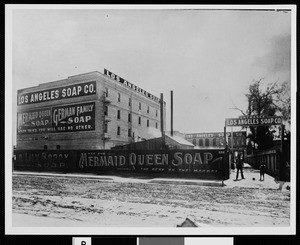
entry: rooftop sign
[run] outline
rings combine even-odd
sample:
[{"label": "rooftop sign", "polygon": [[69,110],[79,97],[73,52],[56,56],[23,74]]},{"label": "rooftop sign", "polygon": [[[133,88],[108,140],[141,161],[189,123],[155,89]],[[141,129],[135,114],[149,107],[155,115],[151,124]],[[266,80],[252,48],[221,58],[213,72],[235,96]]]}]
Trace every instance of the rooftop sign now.
[{"label": "rooftop sign", "polygon": [[230,118],[225,120],[225,125],[228,126],[264,126],[277,125],[281,125],[282,123],[282,117],[276,116],[269,117],[263,116],[247,116],[243,117],[235,118]]},{"label": "rooftop sign", "polygon": [[142,94],[146,97],[155,101],[159,103],[161,99],[151,94],[137,86],[131,83],[117,75],[104,68],[104,74],[116,81],[119,82],[127,87],[131,88],[133,90],[137,91],[137,92]]}]

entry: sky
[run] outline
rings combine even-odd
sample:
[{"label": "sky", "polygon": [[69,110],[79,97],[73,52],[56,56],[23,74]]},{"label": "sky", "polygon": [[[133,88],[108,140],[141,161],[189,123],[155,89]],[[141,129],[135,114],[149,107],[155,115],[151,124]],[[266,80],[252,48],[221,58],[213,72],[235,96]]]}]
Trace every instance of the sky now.
[{"label": "sky", "polygon": [[171,9],[148,9],[135,9],[13,9],[12,14],[12,56],[13,124],[15,124],[17,90],[48,82],[64,79],[70,76],[93,71],[103,72],[105,68],[158,97],[163,93],[167,106],[167,130],[170,130],[170,90],[174,92],[174,129],[184,133],[211,132],[222,132],[225,124],[225,118],[234,118],[240,116],[241,112],[232,108],[237,107],[245,111],[247,107],[246,93],[250,83],[263,77],[264,87],[270,82],[291,81],[291,13],[280,11],[231,10]]}]

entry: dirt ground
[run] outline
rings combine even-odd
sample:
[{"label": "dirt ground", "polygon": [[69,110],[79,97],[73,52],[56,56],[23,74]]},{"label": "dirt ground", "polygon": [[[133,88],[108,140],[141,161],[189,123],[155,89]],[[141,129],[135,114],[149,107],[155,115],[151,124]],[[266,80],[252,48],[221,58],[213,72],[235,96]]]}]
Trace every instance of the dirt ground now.
[{"label": "dirt ground", "polygon": [[28,214],[43,217],[57,218],[65,220],[75,220],[83,224],[90,223],[100,226],[123,227],[174,227],[182,222],[189,216],[201,226],[225,227],[232,226],[261,226],[265,227],[272,226],[290,226],[290,192],[277,189],[273,189],[233,187],[218,187],[191,185],[132,182],[118,182],[102,179],[60,177],[27,175],[13,175],[13,214]]}]

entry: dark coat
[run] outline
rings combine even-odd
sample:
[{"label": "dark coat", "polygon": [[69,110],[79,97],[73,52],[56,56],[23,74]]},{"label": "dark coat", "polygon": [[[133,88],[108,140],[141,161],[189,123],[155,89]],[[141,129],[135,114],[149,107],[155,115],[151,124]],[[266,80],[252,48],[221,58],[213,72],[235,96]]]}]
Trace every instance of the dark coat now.
[{"label": "dark coat", "polygon": [[242,169],[243,167],[243,159],[238,158],[237,161],[237,167],[236,165],[237,169]]}]

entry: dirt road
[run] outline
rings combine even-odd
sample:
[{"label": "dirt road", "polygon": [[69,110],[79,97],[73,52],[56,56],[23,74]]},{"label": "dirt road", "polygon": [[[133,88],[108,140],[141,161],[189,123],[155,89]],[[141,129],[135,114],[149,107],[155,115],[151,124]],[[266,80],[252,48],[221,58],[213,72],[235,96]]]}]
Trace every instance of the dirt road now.
[{"label": "dirt road", "polygon": [[101,226],[144,227],[173,227],[183,222],[186,217],[190,217],[203,226],[209,225],[214,227],[227,226],[289,226],[290,217],[290,193],[278,190],[234,187],[209,187],[192,185],[145,183],[116,182],[107,180],[83,178],[74,178],[13,175],[13,213],[19,213],[32,214],[38,216],[75,220],[97,224]]}]

